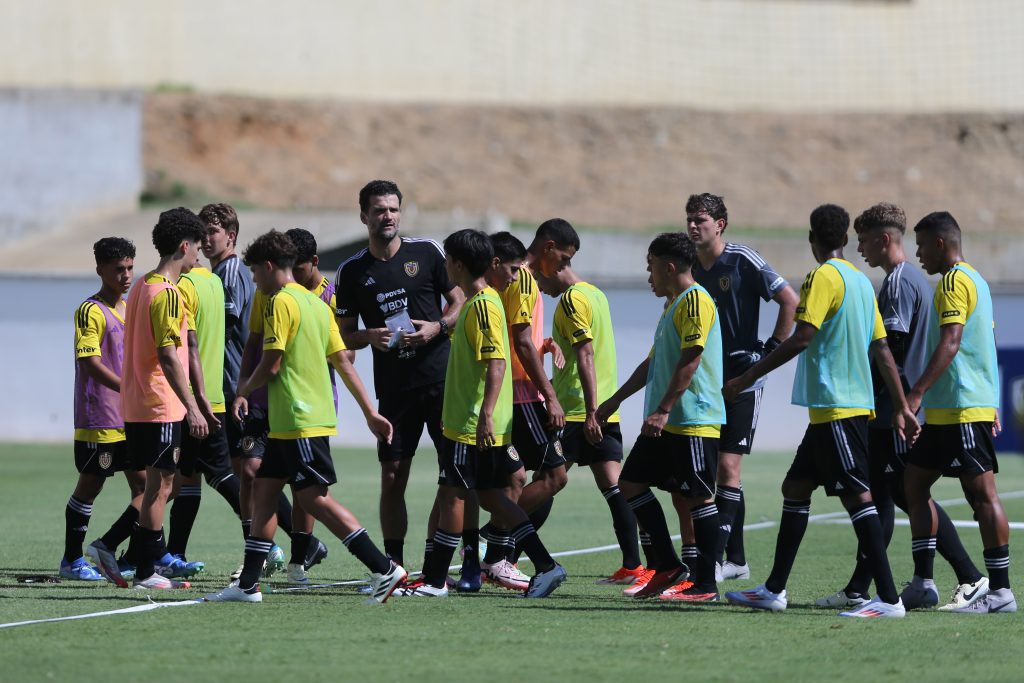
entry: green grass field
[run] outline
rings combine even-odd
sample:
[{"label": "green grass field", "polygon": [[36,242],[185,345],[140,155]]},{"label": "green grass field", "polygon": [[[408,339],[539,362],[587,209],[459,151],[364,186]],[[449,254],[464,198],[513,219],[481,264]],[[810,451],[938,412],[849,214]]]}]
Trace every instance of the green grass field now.
[{"label": "green grass field", "polygon": [[[620,558],[615,551],[565,557],[570,580],[547,600],[528,602],[505,590],[485,587],[477,596],[452,595],[448,600],[392,599],[386,606],[366,606],[351,587],[265,595],[263,605],[209,604],[0,630],[0,681],[91,680],[97,677],[161,680],[331,680],[418,681],[521,678],[538,681],[653,680],[675,679],[721,681],[782,680],[878,681],[915,679],[931,681],[1020,681],[1024,625],[1021,615],[978,617],[930,612],[912,613],[904,620],[846,620],[813,606],[813,600],[845,585],[856,542],[848,525],[811,523],[789,586],[790,608],[782,614],[756,613],[722,603],[698,606],[626,599],[617,587],[595,585],[595,580],[617,568]],[[0,555],[0,623],[83,614],[147,603],[147,594],[86,583],[17,584],[16,573],[56,573],[63,542],[63,510],[75,480],[70,446],[2,445],[0,453],[4,466],[2,551]],[[187,600],[222,587],[242,556],[240,532],[227,504],[207,488],[188,554],[208,564],[193,590],[151,596],[159,601]],[[541,535],[552,552],[613,544],[609,513],[588,472],[574,470]],[[334,454],[341,482],[333,492],[360,517],[377,542],[377,462],[370,451],[345,450]],[[782,499],[777,490],[790,456],[755,454],[746,461],[747,523],[778,519]],[[417,569],[436,473],[433,459],[424,453],[416,464],[410,490],[411,533],[407,545],[408,564]],[[724,591],[761,582],[770,568],[776,529],[749,530],[745,538],[754,580],[721,585]],[[330,538],[330,557],[311,574],[324,582],[360,578],[365,572],[338,541]],[[126,504],[123,480],[114,479],[97,502],[87,542],[102,533]],[[890,555],[897,581],[910,579],[909,528],[897,526]],[[998,481],[1002,493],[1024,492],[1024,460],[1006,455]],[[1010,496],[1004,501],[1011,521],[1024,521],[1024,498]],[[937,557],[937,581],[945,598],[954,581],[949,568]],[[961,529],[964,542],[980,565],[980,540],[976,529]],[[839,502],[816,495],[811,515],[840,510]],[[936,492],[939,499],[958,497],[956,482],[943,482]],[[1016,558],[1010,577],[1024,597],[1024,575]],[[968,506],[948,505],[953,520],[970,520]],[[1024,548],[1022,531],[1012,531],[1011,548]]]}]

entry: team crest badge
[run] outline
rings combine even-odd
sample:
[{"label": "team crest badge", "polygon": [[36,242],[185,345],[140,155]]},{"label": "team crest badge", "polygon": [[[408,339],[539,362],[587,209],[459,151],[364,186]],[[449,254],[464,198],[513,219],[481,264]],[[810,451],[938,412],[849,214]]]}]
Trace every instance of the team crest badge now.
[{"label": "team crest badge", "polygon": [[407,276],[414,277],[418,274],[419,270],[419,265],[418,261],[410,261],[404,263],[404,270]]},{"label": "team crest badge", "polygon": [[173,448],[172,456],[172,460],[176,465],[179,461],[181,448],[177,446]]},{"label": "team crest badge", "polygon": [[252,452],[255,447],[255,438],[251,436],[244,436],[241,441],[241,447],[244,453],[248,453]]},{"label": "team crest badge", "polygon": [[515,447],[510,445],[507,450],[508,455],[512,461],[517,462],[521,459]]},{"label": "team crest badge", "polygon": [[110,468],[112,464],[113,458],[112,453],[108,452],[101,452],[98,457],[98,463],[101,469],[106,470]]},{"label": "team crest badge", "polygon": [[731,279],[727,276],[722,276],[719,280],[719,286],[722,291],[728,291],[731,286]]},{"label": "team crest badge", "polygon": [[563,457],[563,448],[560,440],[555,440],[553,444],[554,450],[558,457]]}]

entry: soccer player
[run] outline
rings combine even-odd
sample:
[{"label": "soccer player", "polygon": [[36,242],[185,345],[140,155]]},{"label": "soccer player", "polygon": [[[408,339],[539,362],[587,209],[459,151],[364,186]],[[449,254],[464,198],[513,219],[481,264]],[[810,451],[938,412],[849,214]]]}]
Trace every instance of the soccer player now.
[{"label": "soccer player", "polygon": [[773,352],[727,384],[722,393],[730,401],[764,375],[800,355],[792,395],[793,404],[808,406],[810,423],[782,485],[784,501],[773,568],[765,583],[752,590],[726,593],[729,602],[770,611],[783,611],[787,605],[786,585],[808,522],[812,492],[823,484],[828,496],[838,496],[848,513],[877,589],[877,598],[840,616],[859,617],[904,617],[905,611],[894,584],[886,553],[881,524],[870,493],[867,454],[867,425],[874,408],[870,366],[873,358],[893,400],[893,425],[898,435],[912,442],[920,426],[907,403],[869,279],[843,257],[850,217],[843,208],[826,203],[811,212],[809,239],[812,253],[820,265],[809,273],[802,285],[795,332]]},{"label": "soccer player", "polygon": [[323,524],[371,571],[371,602],[384,603],[408,573],[381,553],[354,515],[331,496],[328,487],[337,482],[328,437],[336,433],[337,416],[331,399],[329,371],[323,360],[328,358],[361,408],[371,432],[381,441],[391,439],[391,424],[372,408],[360,378],[344,352],[345,348],[329,306],[294,280],[292,269],[296,260],[296,248],[286,235],[273,230],[255,239],[245,252],[245,263],[251,268],[257,286],[267,298],[264,316],[263,354],[253,374],[240,383],[232,408],[233,418],[242,419],[247,411],[247,398],[257,387],[268,386],[270,432],[264,456],[254,487],[254,515],[251,535],[246,541],[244,567],[239,579],[220,592],[207,596],[210,601],[262,602],[259,579],[276,531],[278,499],[286,483],[290,483],[301,506]]},{"label": "soccer player", "polygon": [[[798,298],[792,287],[756,251],[744,245],[726,242],[724,234],[728,224],[728,213],[722,197],[707,193],[690,195],[686,205],[687,231],[697,250],[698,261],[693,268],[693,277],[713,298],[718,309],[725,363],[725,381],[737,376],[764,355],[769,353],[790,334]],[[721,526],[716,559],[722,580],[750,578],[743,541],[745,502],[741,479],[742,458],[751,452],[763,391],[763,378],[726,405],[726,423],[722,427],[719,445],[716,502],[720,517]],[[758,338],[760,301],[774,300],[779,306],[773,333],[762,343]]]},{"label": "soccer player", "polygon": [[[125,312],[126,308],[123,296],[131,287],[135,247],[130,241],[115,236],[98,240],[93,247],[97,274],[102,282],[99,291],[80,304],[75,313],[75,416],[74,455],[79,478],[65,509],[65,547],[58,574],[65,579],[98,581],[115,572],[104,567],[118,567],[112,552],[129,537],[136,521],[145,483],[144,473],[129,466],[125,445],[124,424],[119,405]],[[130,503],[107,532],[89,546],[88,552],[99,568],[98,573],[82,556],[82,547],[92,512],[92,507],[106,480],[119,471],[124,471],[130,494]]]},{"label": "soccer player", "polygon": [[174,500],[171,507],[167,548],[169,553],[186,564],[171,576],[189,576],[204,569],[203,563],[189,562],[186,557],[187,546],[201,502],[201,475],[225,499],[236,515],[240,515],[239,498],[239,481],[232,469],[226,426],[226,412],[223,388],[223,369],[225,353],[225,296],[222,281],[211,271],[197,264],[189,272],[182,275],[177,284],[185,308],[189,351],[189,377],[194,396],[200,405],[207,404],[221,425],[204,439],[198,440],[183,432],[181,456],[178,463],[179,474],[175,482]]},{"label": "soccer player", "polygon": [[184,424],[193,438],[203,439],[221,424],[205,402],[197,402],[189,386],[189,350],[184,304],[175,283],[196,264],[205,229],[198,217],[188,209],[181,207],[162,212],[152,234],[160,260],[157,267],[132,286],[127,303],[121,402],[129,457],[136,468],[146,470],[146,483],[138,523],[133,532],[132,544],[137,550],[134,586],[155,589],[188,587],[188,582],[176,582],[156,573],[154,563],[173,564],[164,544],[162,525],[165,506],[170,493],[181,448],[181,432]]},{"label": "soccer player", "polygon": [[986,280],[963,259],[960,226],[949,212],[934,212],[924,217],[915,227],[917,255],[926,273],[943,275],[933,297],[934,312],[928,330],[929,361],[907,397],[912,409],[924,406],[926,423],[919,439],[908,454],[905,481],[915,569],[911,589],[925,589],[932,579],[939,521],[930,494],[931,486],[948,467],[959,478],[963,489],[974,510],[983,541],[985,565],[989,573],[988,591],[981,584],[963,593],[958,586],[948,610],[975,614],[1015,612],[1017,607],[1009,582],[1009,533],[1007,519],[996,489],[994,475],[999,469],[991,438],[998,432],[999,380],[991,295]]},{"label": "soccer player", "polygon": [[[602,421],[615,412],[623,400],[646,386],[644,411],[646,416],[638,438],[619,476],[619,487],[651,541],[656,572],[636,594],[637,599],[653,596],[682,601],[719,601],[715,569],[715,549],[718,544],[719,514],[714,500],[719,434],[727,415],[721,391],[723,374],[722,343],[718,311],[708,292],[693,279],[692,268],[697,259],[696,247],[684,233],[662,233],[651,242],[647,256],[649,279],[654,295],[671,299],[658,324],[651,353],[616,392],[599,406],[596,419]],[[651,484],[667,487],[687,500],[698,553],[690,585],[662,596],[687,570],[675,552],[662,508],[650,488]]]},{"label": "soccer player", "polygon": [[618,411],[608,415],[603,425],[596,417],[597,407],[614,393],[617,382],[616,352],[610,311],[604,293],[578,276],[568,263],[579,248],[579,237],[568,221],[556,218],[547,222],[549,232],[535,239],[529,251],[540,255],[538,261],[547,294],[560,297],[553,318],[553,337],[566,360],[564,367],[555,367],[553,384],[558,400],[565,413],[566,424],[560,439],[568,470],[573,464],[590,467],[596,484],[604,497],[611,513],[615,534],[622,553],[622,566],[606,580],[636,583],[644,578],[645,571],[639,556],[637,523],[626,499],[619,490],[618,481],[622,458],[622,439]]},{"label": "soccer player", "polygon": [[437,500],[438,522],[421,580],[402,589],[401,596],[445,597],[449,594],[446,584],[448,567],[463,530],[464,500],[474,490],[481,506],[495,517],[498,524],[509,530],[537,569],[524,594],[528,598],[545,598],[566,579],[566,571],[551,558],[524,510],[506,496],[509,477],[524,468],[520,457],[512,444],[512,380],[505,367],[509,351],[508,331],[499,293],[487,285],[485,275],[495,254],[489,237],[480,231],[466,229],[450,234],[444,242],[447,275],[468,297],[453,330],[450,356],[446,371],[442,421],[444,434]]},{"label": "soccer player", "polygon": [[[386,554],[400,564],[404,563],[404,541],[409,524],[405,496],[412,461],[424,426],[439,453],[441,445],[441,408],[449,349],[448,334],[459,314],[464,297],[446,275],[443,250],[434,240],[402,237],[400,231],[402,193],[394,182],[374,179],[359,192],[360,217],[368,232],[368,246],[340,265],[336,278],[337,316],[343,339],[350,350],[373,347],[374,385],[380,412],[395,426],[391,443],[378,443],[378,457],[381,467],[380,519]],[[401,345],[393,345],[387,319],[394,320],[404,312],[410,317],[416,331],[404,334]],[[442,316],[442,301],[447,301],[447,308]],[[361,317],[364,328],[357,327]]]},{"label": "soccer player", "polygon": [[[869,266],[882,268],[886,274],[878,294],[878,304],[887,333],[887,341],[900,374],[901,383],[907,393],[920,377],[927,361],[927,331],[932,317],[930,288],[923,274],[906,260],[903,239],[906,228],[906,217],[901,207],[887,203],[880,203],[864,211],[854,222],[859,251]],[[907,510],[904,488],[904,474],[907,446],[891,426],[892,402],[876,367],[872,366],[876,416],[869,424],[868,435],[871,495],[878,512],[887,547],[894,531],[894,506]],[[936,548],[949,562],[959,579],[955,594],[981,597],[989,580],[981,575],[964,548],[948,515],[939,505],[934,504],[939,520]],[[848,607],[861,605],[869,600],[870,568],[858,553],[856,568],[848,584],[841,591],[815,601],[820,607]],[[906,609],[935,606],[940,596],[933,583],[916,585],[912,582],[900,595]]]}]

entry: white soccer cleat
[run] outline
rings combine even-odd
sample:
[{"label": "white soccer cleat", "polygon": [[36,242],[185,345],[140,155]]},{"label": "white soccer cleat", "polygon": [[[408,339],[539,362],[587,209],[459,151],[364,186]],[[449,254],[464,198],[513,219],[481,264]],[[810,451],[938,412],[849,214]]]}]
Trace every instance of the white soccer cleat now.
[{"label": "white soccer cleat", "polygon": [[190,582],[174,580],[155,573],[146,579],[141,579],[136,578],[133,583],[133,588],[142,590],[153,589],[161,590],[172,589],[184,589],[191,588]]},{"label": "white soccer cleat", "polygon": [[729,603],[774,612],[780,612],[786,609],[788,602],[785,589],[776,594],[769,590],[762,584],[751,590],[731,592],[727,592],[725,596]]},{"label": "white soccer cleat", "polygon": [[931,608],[937,605],[939,601],[939,593],[933,579],[924,579],[915,575],[911,581],[905,584],[901,593],[900,597],[905,609]]},{"label": "white soccer cleat", "polygon": [[548,596],[566,580],[567,574],[564,568],[560,565],[556,563],[550,570],[543,572],[539,572],[530,580],[529,585],[523,597],[528,598],[543,598]]},{"label": "white soccer cleat", "polygon": [[738,580],[746,580],[750,578],[750,571],[749,564],[739,565],[729,561],[726,561],[720,565],[721,578],[716,577],[717,581]]},{"label": "white soccer cleat", "polygon": [[906,610],[901,599],[894,604],[887,603],[876,597],[876,598],[856,609],[849,611],[840,613],[839,616],[844,617],[867,618],[901,618],[906,616]]},{"label": "white soccer cleat", "polygon": [[951,610],[958,613],[975,614],[1014,613],[1017,611],[1017,605],[1015,597],[1009,588],[1003,588],[1001,589],[991,590],[983,597],[975,601],[968,606]]},{"label": "white soccer cleat", "polygon": [[[373,573],[370,574],[370,582],[371,592],[365,602],[365,604],[381,604],[385,603],[395,590],[398,585],[408,577],[408,572],[400,565],[392,561],[389,570],[383,574]],[[447,586],[444,591],[447,595]]]},{"label": "white soccer cleat", "polygon": [[870,600],[870,595],[855,593],[848,593],[841,589],[835,593],[825,597],[817,599],[815,602],[816,606],[833,609],[840,608],[858,607],[868,603]]},{"label": "white soccer cleat", "polygon": [[286,580],[288,584],[297,585],[307,585],[311,583],[309,578],[302,563],[290,563],[287,565],[286,576]]},{"label": "white soccer cleat", "polygon": [[989,591],[989,581],[987,577],[982,576],[977,582],[960,584],[954,589],[949,603],[938,607],[938,611],[953,611],[970,606],[987,595]]},{"label": "white soccer cleat", "polygon": [[285,569],[286,561],[285,551],[275,543],[271,548],[263,567],[262,574],[263,578],[268,578]]},{"label": "white soccer cleat", "polygon": [[504,559],[491,565],[481,562],[481,567],[490,581],[510,590],[523,591],[528,589],[530,582],[530,578],[526,576],[516,568],[513,564]]},{"label": "white soccer cleat", "polygon": [[418,580],[396,589],[393,594],[397,597],[421,597],[444,598],[449,596],[449,591],[447,585],[440,587],[436,587],[426,583],[422,580]]},{"label": "white soccer cleat", "polygon": [[211,602],[238,602],[257,603],[262,602],[262,594],[258,583],[248,590],[244,590],[239,587],[237,581],[233,581],[229,586],[218,592],[204,596],[203,600]]}]

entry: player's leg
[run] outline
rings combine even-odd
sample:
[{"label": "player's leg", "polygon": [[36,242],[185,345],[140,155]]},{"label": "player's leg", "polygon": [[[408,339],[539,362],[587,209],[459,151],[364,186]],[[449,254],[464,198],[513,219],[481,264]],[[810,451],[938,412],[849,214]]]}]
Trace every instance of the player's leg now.
[{"label": "player's leg", "polygon": [[417,392],[403,392],[397,395],[381,396],[378,411],[392,423],[394,432],[390,444],[378,442],[378,458],[381,468],[381,492],[379,504],[379,513],[385,553],[399,564],[404,564],[404,542],[408,529],[408,514],[405,496],[416,448],[424,428],[428,424]]},{"label": "player's leg", "polygon": [[693,567],[698,555],[693,520],[691,516],[689,501],[678,489],[678,485],[672,485],[671,490],[671,501],[676,512],[679,524],[681,540],[680,556],[682,561],[689,567]]},{"label": "player's leg", "polygon": [[[101,491],[107,476],[97,464],[90,464],[99,459],[103,444],[75,441],[75,454],[79,475],[75,488],[66,505],[65,512],[65,539],[63,555],[59,565],[59,573],[62,578],[89,581],[100,581],[104,578],[101,573],[88,564],[83,555],[82,548],[92,514],[94,501]],[[86,458],[79,457],[88,454]]]},{"label": "player's leg", "polygon": [[606,500],[613,522],[613,527],[622,555],[622,569],[634,570],[641,566],[637,522],[626,496],[619,489],[619,476],[621,471],[623,455],[621,432],[618,423],[610,423],[605,427],[602,441],[594,446],[584,441],[582,447],[594,477],[595,483]]},{"label": "player's leg", "polygon": [[751,452],[763,390],[759,389],[742,393],[726,405],[726,424],[722,426],[720,437],[719,465],[717,475],[716,505],[721,524],[718,553],[715,560],[722,566],[721,573],[723,579],[749,578],[749,569],[745,555],[743,528],[745,520],[745,502],[741,477],[742,458]]}]

